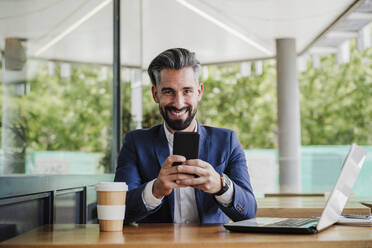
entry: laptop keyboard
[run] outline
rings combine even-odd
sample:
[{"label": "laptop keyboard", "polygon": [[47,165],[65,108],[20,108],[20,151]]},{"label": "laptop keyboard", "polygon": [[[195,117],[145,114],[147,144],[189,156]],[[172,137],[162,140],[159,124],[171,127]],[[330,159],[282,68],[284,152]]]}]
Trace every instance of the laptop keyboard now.
[{"label": "laptop keyboard", "polygon": [[317,224],[318,220],[313,218],[288,218],[288,219],[267,225],[268,226],[285,227],[300,227],[307,224],[312,223],[315,225]]}]

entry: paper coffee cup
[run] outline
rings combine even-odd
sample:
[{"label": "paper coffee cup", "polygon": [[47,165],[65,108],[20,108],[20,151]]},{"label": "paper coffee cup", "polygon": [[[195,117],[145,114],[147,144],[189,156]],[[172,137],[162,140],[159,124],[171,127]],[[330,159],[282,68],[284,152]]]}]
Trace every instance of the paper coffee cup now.
[{"label": "paper coffee cup", "polygon": [[99,243],[110,244],[123,244],[125,241],[125,237],[123,232],[100,232],[98,241]]},{"label": "paper coffee cup", "polygon": [[99,223],[100,227],[100,231],[122,231],[125,211],[125,207],[126,193],[128,189],[126,183],[122,182],[101,182],[96,186],[97,196],[97,210]]}]

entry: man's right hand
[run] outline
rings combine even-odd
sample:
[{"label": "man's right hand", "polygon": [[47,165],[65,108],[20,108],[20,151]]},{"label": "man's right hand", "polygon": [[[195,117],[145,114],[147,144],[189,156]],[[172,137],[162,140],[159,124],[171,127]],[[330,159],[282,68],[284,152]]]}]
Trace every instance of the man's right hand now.
[{"label": "man's right hand", "polygon": [[178,172],[178,166],[171,166],[175,162],[182,162],[186,161],[185,157],[178,155],[170,155],[164,162],[161,167],[161,169],[157,178],[154,182],[152,190],[152,194],[157,198],[160,199],[165,196],[170,194],[174,188],[183,187],[175,183],[176,180],[181,180],[191,178],[194,176],[187,174],[183,174]]}]

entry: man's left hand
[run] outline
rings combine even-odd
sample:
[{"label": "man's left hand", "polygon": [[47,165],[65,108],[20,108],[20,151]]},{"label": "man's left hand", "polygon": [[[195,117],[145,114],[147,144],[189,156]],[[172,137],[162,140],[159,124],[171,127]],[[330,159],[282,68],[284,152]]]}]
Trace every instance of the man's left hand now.
[{"label": "man's left hand", "polygon": [[213,194],[217,192],[222,188],[220,174],[216,172],[212,166],[208,163],[204,161],[198,159],[189,160],[185,161],[182,165],[178,165],[178,173],[182,173],[193,174],[197,175],[200,177],[188,178],[189,179],[176,180],[176,183],[183,186],[189,186],[200,189],[205,192]]}]

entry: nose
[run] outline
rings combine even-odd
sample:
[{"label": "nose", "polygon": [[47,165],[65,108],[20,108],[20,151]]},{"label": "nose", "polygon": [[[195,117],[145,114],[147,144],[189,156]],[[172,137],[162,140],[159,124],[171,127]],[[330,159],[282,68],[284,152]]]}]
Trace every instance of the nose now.
[{"label": "nose", "polygon": [[180,109],[184,107],[184,98],[183,94],[179,93],[178,92],[175,96],[174,102],[174,106],[178,109]]}]

